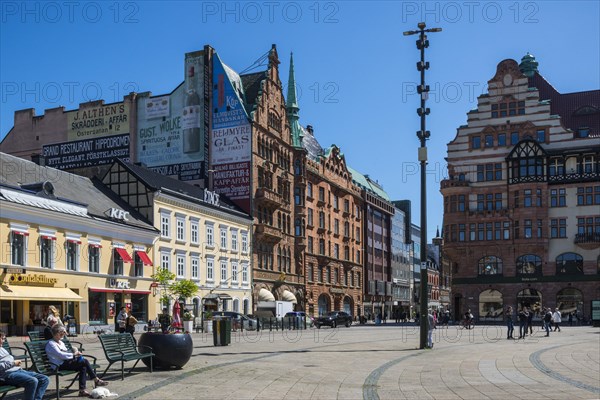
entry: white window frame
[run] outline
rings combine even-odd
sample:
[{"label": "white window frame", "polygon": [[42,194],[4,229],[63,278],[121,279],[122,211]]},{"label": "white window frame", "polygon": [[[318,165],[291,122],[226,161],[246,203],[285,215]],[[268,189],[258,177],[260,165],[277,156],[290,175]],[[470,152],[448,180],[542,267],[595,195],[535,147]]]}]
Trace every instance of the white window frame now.
[{"label": "white window frame", "polygon": [[227,274],[227,268],[228,270],[227,264],[227,260],[223,259],[221,260],[220,261],[220,282],[221,286],[226,286],[228,277]]},{"label": "white window frame", "polygon": [[16,231],[25,233],[25,235],[19,235],[20,236],[24,236],[22,245],[20,250],[22,254],[22,260],[23,264],[14,264],[16,265],[27,266],[28,259],[28,255],[27,248],[28,250],[29,226],[27,225],[17,224],[11,223],[10,226],[11,231],[10,234],[11,235],[10,240],[10,262],[12,266],[14,254],[13,253],[13,240],[14,236],[18,234],[13,231]]},{"label": "white window frame", "polygon": [[237,285],[238,283],[238,262],[236,261],[231,261],[232,284],[233,283]]},{"label": "white window frame", "polygon": [[176,240],[181,242],[185,241],[185,216],[177,215],[176,218]]},{"label": "white window frame", "polygon": [[248,233],[246,232],[242,232],[241,237],[242,247],[241,245],[242,253],[247,254],[248,254],[249,249],[248,248]]},{"label": "white window frame", "polygon": [[199,244],[199,220],[195,219],[191,219],[190,222],[190,240],[191,244],[195,244],[195,245]]},{"label": "white window frame", "polygon": [[214,283],[214,258],[212,257],[207,257],[206,260],[206,282]]},{"label": "white window frame", "polygon": [[166,250],[160,250],[161,260],[161,268],[164,268],[170,271],[171,257],[170,251]]},{"label": "white window frame", "polygon": [[[46,269],[55,269],[56,241],[56,231],[53,231],[41,228],[39,234],[39,241],[40,247],[39,251],[40,263],[40,267]],[[48,266],[41,265],[43,260],[42,253],[42,240],[49,240],[50,242],[48,261],[49,261]],[[48,237],[50,239],[45,239],[44,236]]]},{"label": "white window frame", "polygon": [[169,239],[171,238],[170,233],[170,225],[171,219],[170,212],[165,211],[161,211],[160,213],[161,229],[160,228],[161,233],[161,237]]},{"label": "white window frame", "polygon": [[196,281],[200,280],[200,259],[199,255],[192,254],[190,257],[191,275],[191,279]]},{"label": "white window frame", "polygon": [[249,275],[249,267],[248,263],[242,263],[242,282],[243,284],[247,284],[248,283]]},{"label": "white window frame", "polygon": [[206,245],[210,247],[214,247],[214,224],[210,223],[207,223],[206,226]]},{"label": "white window frame", "polygon": [[238,250],[238,233],[237,229],[235,229],[231,231],[231,249],[232,251],[237,252]]},{"label": "white window frame", "polygon": [[[66,241],[65,242],[65,269],[68,271],[79,271],[80,249],[81,245],[77,242],[72,240],[68,240]],[[75,265],[70,268],[69,267],[69,263],[68,250],[70,245],[74,245],[75,247],[75,257],[74,259]]]},{"label": "white window frame", "polygon": [[227,228],[225,227],[221,227],[220,230],[220,244],[221,250],[226,250],[228,249],[227,242]]},{"label": "white window frame", "polygon": [[179,278],[185,278],[185,254],[181,253],[177,253],[176,256],[176,277]]},{"label": "white window frame", "polygon": [[[97,238],[88,237],[87,239],[88,245],[88,252],[87,256],[88,272],[95,273],[100,273],[101,263],[101,256],[102,252],[100,249],[102,248],[101,243],[101,239]],[[93,270],[90,268],[91,266],[90,262],[92,258],[90,256],[90,249],[92,248],[97,248],[98,250],[98,260],[97,271]]]}]

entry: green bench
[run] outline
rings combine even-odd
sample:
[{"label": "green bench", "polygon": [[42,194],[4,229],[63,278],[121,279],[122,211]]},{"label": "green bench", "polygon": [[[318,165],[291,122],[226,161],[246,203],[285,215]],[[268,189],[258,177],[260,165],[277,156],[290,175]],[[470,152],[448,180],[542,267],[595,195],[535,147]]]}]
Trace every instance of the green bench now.
[{"label": "green bench", "polygon": [[[111,366],[113,364],[119,362],[121,363],[121,376],[124,381],[124,364],[128,361],[136,361],[135,363],[128,373],[131,373],[140,360],[146,358],[150,358],[150,372],[153,373],[153,360],[154,354],[151,347],[136,344],[133,337],[130,333],[121,333],[117,334],[103,334],[99,335],[100,340],[107,360],[109,364],[101,376],[102,378]],[[145,353],[140,353],[138,349],[143,347],[149,349],[149,352]]]},{"label": "green bench", "polygon": [[[61,338],[61,339],[66,346],[69,351],[73,351],[73,344],[77,345],[78,349],[83,352],[84,350],[83,344],[80,342],[74,341],[70,341],[66,335]],[[43,332],[37,331],[28,331],[28,334],[30,341],[36,341],[45,340],[43,336]]]},{"label": "green bench", "polygon": [[[5,337],[5,339],[2,346],[10,355],[12,355],[15,360],[24,360],[25,362],[25,369],[28,369],[28,358],[27,351],[26,349],[22,347],[10,346],[10,345],[7,339]],[[24,354],[14,354],[13,350],[22,350]]]},{"label": "green bench", "polygon": [[0,382],[0,399],[3,399],[8,393],[9,392],[17,389],[21,389],[19,387],[2,384]]},{"label": "green bench", "polygon": [[[25,342],[32,364],[32,368],[35,372],[49,376],[55,376],[56,388],[56,396],[57,400],[60,399],[60,378],[74,375],[70,384],[64,389],[69,389],[78,379],[79,371],[71,370],[58,370],[56,365],[51,363],[46,352],[45,348],[48,341],[46,340]],[[85,355],[94,371],[98,368],[96,356]]]}]

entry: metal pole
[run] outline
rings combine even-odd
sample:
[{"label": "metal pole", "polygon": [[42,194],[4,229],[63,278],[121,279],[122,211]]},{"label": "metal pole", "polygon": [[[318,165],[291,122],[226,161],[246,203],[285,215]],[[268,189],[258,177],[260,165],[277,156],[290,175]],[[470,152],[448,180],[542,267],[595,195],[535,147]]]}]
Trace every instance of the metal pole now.
[{"label": "metal pole", "polygon": [[425,62],[425,50],[429,45],[427,38],[426,32],[439,32],[442,28],[435,28],[425,29],[426,25],[424,22],[417,23],[419,30],[403,32],[405,36],[418,34],[419,38],[416,43],[417,47],[420,51],[420,61],[417,65],[421,80],[417,91],[421,95],[420,104],[420,108],[416,111],[420,117],[420,129],[417,133],[420,143],[420,147],[418,150],[418,158],[420,162],[421,193],[420,210],[420,262],[421,260],[420,270],[420,349],[427,348],[428,324],[428,284],[427,261],[427,212],[426,189],[426,175],[427,155],[426,140],[430,137],[430,132],[426,130],[426,116],[429,114],[430,110],[426,108],[426,101],[428,97],[429,87],[425,85],[425,72],[429,67],[429,63]]}]

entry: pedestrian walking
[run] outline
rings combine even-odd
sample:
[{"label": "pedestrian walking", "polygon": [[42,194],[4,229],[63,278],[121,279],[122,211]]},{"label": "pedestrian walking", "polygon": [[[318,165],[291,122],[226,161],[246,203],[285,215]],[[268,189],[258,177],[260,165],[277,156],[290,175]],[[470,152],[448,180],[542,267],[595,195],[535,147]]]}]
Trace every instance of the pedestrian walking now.
[{"label": "pedestrian walking", "polygon": [[507,334],[507,339],[514,339],[513,334],[514,330],[513,311],[512,307],[510,306],[509,306],[506,311]]},{"label": "pedestrian walking", "polygon": [[530,336],[531,335],[533,334],[533,326],[532,321],[534,313],[530,308],[528,308],[527,325],[529,332]]},{"label": "pedestrian walking", "polygon": [[554,325],[554,331],[561,331],[560,326],[560,325],[562,321],[562,317],[560,312],[558,308],[555,308],[555,311],[552,316]]},{"label": "pedestrian walking", "polygon": [[524,338],[526,337],[527,331],[527,325],[528,313],[527,308],[523,307],[519,312],[518,316],[519,320],[519,339]]},{"label": "pedestrian walking", "polygon": [[570,312],[568,318],[569,325],[572,326],[573,324],[573,314],[574,313]]},{"label": "pedestrian walking", "polygon": [[427,319],[428,317],[428,349],[432,349],[434,344],[432,339],[433,329],[435,329],[435,319],[431,309],[429,309]]},{"label": "pedestrian walking", "polygon": [[544,315],[543,319],[544,323],[544,327],[546,331],[546,335],[544,336],[548,337],[551,329],[552,315],[552,313],[550,308],[546,308],[545,310],[544,308]]}]

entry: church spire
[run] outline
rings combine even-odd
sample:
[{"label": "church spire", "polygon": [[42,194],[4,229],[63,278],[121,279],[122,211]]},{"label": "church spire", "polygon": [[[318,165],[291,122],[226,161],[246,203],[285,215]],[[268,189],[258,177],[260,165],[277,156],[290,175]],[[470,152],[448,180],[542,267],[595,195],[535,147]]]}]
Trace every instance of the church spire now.
[{"label": "church spire", "polygon": [[296,147],[302,147],[302,142],[303,132],[299,122],[299,107],[297,101],[297,96],[293,58],[293,52],[290,55],[290,61],[288,85],[288,90],[286,102],[286,107],[289,124],[290,124],[292,140],[292,145]]}]

